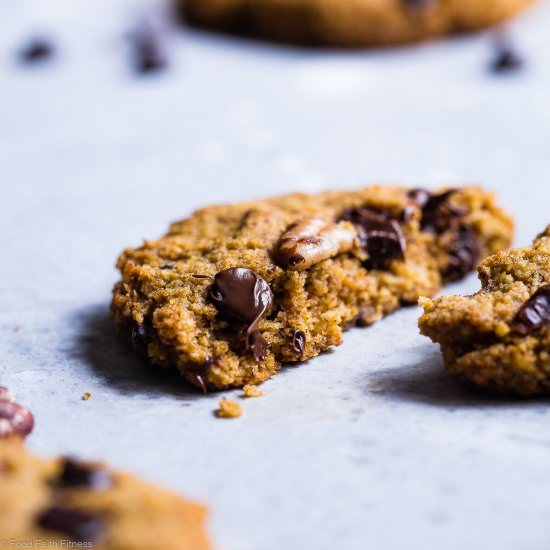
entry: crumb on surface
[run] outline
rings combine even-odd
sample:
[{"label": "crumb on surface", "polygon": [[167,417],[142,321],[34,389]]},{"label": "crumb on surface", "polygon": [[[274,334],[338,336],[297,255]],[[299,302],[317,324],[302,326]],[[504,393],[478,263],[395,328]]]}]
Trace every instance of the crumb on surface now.
[{"label": "crumb on surface", "polygon": [[87,401],[91,397],[91,393],[87,392],[85,392],[82,396],[82,400]]},{"label": "crumb on surface", "polygon": [[15,326],[13,330],[15,333],[20,332],[21,328],[18,324],[17,326]]},{"label": "crumb on surface", "polygon": [[227,398],[222,398],[219,404],[219,408],[217,411],[217,416],[221,418],[237,418],[241,416],[243,411],[241,405],[234,401]]},{"label": "crumb on surface", "polygon": [[243,387],[243,389],[244,397],[249,398],[260,397],[264,395],[263,391],[259,390],[257,386],[253,384],[248,384]]}]

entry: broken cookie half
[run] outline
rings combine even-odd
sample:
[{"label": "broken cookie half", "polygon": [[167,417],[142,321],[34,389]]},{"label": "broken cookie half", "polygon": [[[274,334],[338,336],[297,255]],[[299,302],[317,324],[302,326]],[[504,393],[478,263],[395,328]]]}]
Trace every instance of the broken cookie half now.
[{"label": "broken cookie half", "polygon": [[127,335],[138,353],[155,365],[176,366],[187,380],[204,391],[260,383],[276,373],[284,362],[304,361],[342,342],[343,330],[353,325],[367,326],[403,305],[415,304],[420,296],[433,296],[444,282],[455,280],[470,272],[483,257],[508,247],[514,230],[510,218],[495,203],[492,195],[477,187],[443,189],[436,192],[398,187],[374,186],[351,192],[327,192],[314,195],[297,194],[232,205],[207,207],[172,225],[166,236],[122,253],[117,265],[123,276],[114,289],[111,309],[119,332]]},{"label": "broken cookie half", "polygon": [[510,393],[522,395],[550,394],[550,225],[536,239],[531,246],[498,253],[487,258],[478,268],[482,289],[472,296],[445,296],[435,300],[425,299],[421,301],[425,311],[419,322],[421,333],[440,344],[446,367],[453,374],[482,388],[503,393]]}]

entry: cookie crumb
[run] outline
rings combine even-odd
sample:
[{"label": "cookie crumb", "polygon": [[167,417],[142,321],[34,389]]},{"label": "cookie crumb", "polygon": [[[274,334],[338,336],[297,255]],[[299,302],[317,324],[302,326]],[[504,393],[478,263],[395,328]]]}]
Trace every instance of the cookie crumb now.
[{"label": "cookie crumb", "polygon": [[35,64],[40,63],[49,59],[54,55],[55,49],[51,41],[45,37],[34,37],[27,43],[19,53],[19,57],[22,63],[29,64]]},{"label": "cookie crumb", "polygon": [[219,403],[219,408],[217,411],[217,416],[221,418],[237,418],[241,416],[243,411],[240,404],[227,398],[223,398]]},{"label": "cookie crumb", "polygon": [[258,389],[256,385],[250,384],[246,384],[243,388],[244,397],[248,398],[252,398],[264,396],[264,392]]},{"label": "cookie crumb", "polygon": [[18,325],[14,327],[13,332],[16,333],[20,332],[21,331],[21,327]]},{"label": "cookie crumb", "polygon": [[91,393],[87,392],[86,392],[83,394],[81,399],[85,401],[89,400],[91,396]]}]

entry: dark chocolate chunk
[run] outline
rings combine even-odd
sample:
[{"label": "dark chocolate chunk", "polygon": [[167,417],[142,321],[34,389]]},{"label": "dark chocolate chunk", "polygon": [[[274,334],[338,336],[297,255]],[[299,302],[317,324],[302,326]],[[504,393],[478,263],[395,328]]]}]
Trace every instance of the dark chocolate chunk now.
[{"label": "dark chocolate chunk", "polygon": [[521,334],[526,335],[535,331],[545,324],[550,323],[550,283],[538,289],[522,306],[516,315],[512,323],[512,329]]},{"label": "dark chocolate chunk", "polygon": [[112,482],[111,476],[103,470],[95,468],[75,460],[69,457],[65,457],[63,462],[61,472],[56,482],[56,485],[63,488],[76,487],[84,487],[97,490],[105,489],[111,486]]},{"label": "dark chocolate chunk", "polygon": [[399,223],[386,215],[364,207],[346,209],[340,216],[338,221],[344,220],[353,223],[356,228],[362,248],[367,252],[368,256],[365,266],[370,269],[385,269],[390,261],[395,259],[405,260],[406,243]]},{"label": "dark chocolate chunk", "polygon": [[303,354],[305,348],[306,342],[306,337],[304,332],[300,330],[294,330],[292,337],[291,344],[291,348],[294,353],[300,356]]},{"label": "dark chocolate chunk", "polygon": [[50,59],[54,53],[54,48],[52,43],[46,38],[41,37],[32,39],[21,51],[19,55],[21,62],[28,64],[32,64],[44,61]]},{"label": "dark chocolate chunk", "polygon": [[154,29],[149,26],[143,26],[132,35],[133,58],[134,66],[137,72],[144,74],[158,72],[166,68],[167,64],[167,60],[161,42],[159,34]]},{"label": "dark chocolate chunk", "polygon": [[0,439],[15,436],[23,438],[27,436],[32,430],[34,426],[34,418],[31,412],[23,406],[3,398],[0,402]]},{"label": "dark chocolate chunk", "polygon": [[470,226],[462,225],[453,237],[452,245],[448,255],[448,265],[443,275],[446,281],[453,281],[461,279],[475,268],[481,257],[481,246],[478,237]]},{"label": "dark chocolate chunk", "polygon": [[421,225],[422,230],[440,234],[454,227],[466,213],[463,210],[451,204],[448,199],[458,190],[450,189],[438,194],[434,194],[427,190],[423,189],[412,189],[408,195],[422,210]]},{"label": "dark chocolate chunk", "polygon": [[96,542],[100,537],[103,531],[104,525],[103,519],[92,513],[76,509],[54,506],[43,511],[37,518],[37,523],[43,528],[65,534],[75,541],[80,542]]},{"label": "dark chocolate chunk", "polygon": [[139,324],[132,327],[130,335],[132,347],[137,354],[147,361],[148,358],[148,346],[152,338],[153,332],[152,323],[148,320],[144,320],[143,324]]},{"label": "dark chocolate chunk", "polygon": [[273,295],[268,283],[259,275],[249,268],[231,268],[218,273],[215,277],[214,283],[210,288],[210,298],[220,312],[248,325],[246,333],[246,348],[252,352],[256,361],[262,360],[267,351],[267,343],[257,331],[258,325],[261,319],[270,313],[273,305]]}]

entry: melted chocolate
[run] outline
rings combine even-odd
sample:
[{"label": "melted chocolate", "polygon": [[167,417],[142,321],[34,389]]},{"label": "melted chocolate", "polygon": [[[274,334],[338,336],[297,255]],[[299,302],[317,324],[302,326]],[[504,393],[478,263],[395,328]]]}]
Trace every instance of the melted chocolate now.
[{"label": "melted chocolate", "polygon": [[423,189],[414,189],[409,192],[409,197],[422,209],[421,226],[422,230],[440,234],[454,226],[466,212],[449,203],[450,198],[457,190],[451,189],[438,194],[434,194],[427,190]]},{"label": "melted chocolate", "polygon": [[406,243],[399,223],[385,215],[365,207],[346,209],[340,216],[338,221],[344,220],[353,223],[357,230],[362,248],[367,252],[368,256],[365,266],[370,269],[386,269],[390,260],[405,260]]},{"label": "melted chocolate", "polygon": [[37,524],[44,528],[65,534],[75,541],[80,542],[94,542],[99,539],[103,531],[103,521],[99,517],[92,513],[65,507],[53,506],[43,511],[37,519]]},{"label": "melted chocolate", "polygon": [[448,281],[453,281],[461,279],[476,267],[481,257],[481,247],[478,237],[470,226],[463,225],[458,230],[453,240],[451,249],[448,254],[448,265],[443,277]]},{"label": "melted chocolate", "polygon": [[221,313],[248,325],[246,333],[246,350],[251,350],[257,363],[264,358],[267,352],[268,345],[264,338],[258,333],[258,325],[261,319],[270,313],[273,305],[273,295],[268,283],[259,275],[249,268],[231,268],[218,273],[210,290],[209,294],[212,301]]},{"label": "melted chocolate", "polygon": [[512,323],[512,329],[521,334],[526,335],[535,331],[545,324],[550,323],[550,283],[538,289],[522,306],[516,315]]},{"label": "melted chocolate", "polygon": [[71,487],[84,487],[97,490],[108,488],[112,483],[112,479],[110,475],[104,471],[79,462],[69,457],[65,457],[63,463],[61,472],[57,481],[57,486],[64,488]]}]

